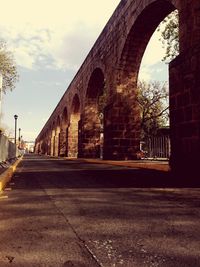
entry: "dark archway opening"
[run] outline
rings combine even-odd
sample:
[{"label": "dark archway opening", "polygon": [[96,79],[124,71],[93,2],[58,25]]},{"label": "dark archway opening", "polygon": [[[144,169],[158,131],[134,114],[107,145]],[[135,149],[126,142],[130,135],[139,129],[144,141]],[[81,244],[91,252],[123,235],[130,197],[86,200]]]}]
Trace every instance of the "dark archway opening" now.
[{"label": "dark archway opening", "polygon": [[86,94],[86,98],[84,112],[82,120],[82,134],[81,138],[82,142],[82,156],[89,158],[103,158],[103,117],[106,98],[104,75],[101,69],[97,67],[93,72],[90,78]]},{"label": "dark archway opening", "polygon": [[79,147],[79,130],[80,112],[80,101],[78,95],[76,94],[73,99],[72,104],[72,109],[71,107],[72,112],[70,118],[70,124],[68,130],[68,157],[73,157],[77,158],[78,157]]}]

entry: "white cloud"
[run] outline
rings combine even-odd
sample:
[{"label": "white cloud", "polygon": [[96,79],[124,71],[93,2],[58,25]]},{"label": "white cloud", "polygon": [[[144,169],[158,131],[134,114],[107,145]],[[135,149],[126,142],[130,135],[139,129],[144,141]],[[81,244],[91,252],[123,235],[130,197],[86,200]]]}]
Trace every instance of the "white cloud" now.
[{"label": "white cloud", "polygon": [[143,57],[142,64],[145,65],[152,65],[157,63],[161,61],[161,60],[165,54],[165,50],[162,46],[162,44],[160,40],[159,42],[160,37],[160,33],[157,31],[155,31],[150,40],[147,46],[145,53]]},{"label": "white cloud", "polygon": [[31,69],[40,67],[42,63],[46,63],[45,59],[50,57],[51,61],[44,67],[53,68],[68,68],[77,69],[82,62],[115,8],[120,0],[104,0],[100,1],[86,0],[72,0],[74,1],[62,0],[53,1],[45,0],[36,0],[32,1],[22,0],[15,1],[7,0],[8,1],[0,0],[0,6],[2,11],[0,24],[1,36],[7,41],[8,45],[13,51],[18,65]]},{"label": "white cloud", "polygon": [[28,141],[26,140],[30,141],[30,140],[34,141],[38,134],[38,132],[36,131],[29,131],[23,130],[22,140],[23,138],[24,141]]},{"label": "white cloud", "polygon": [[15,1],[11,0],[0,0],[1,14],[1,21],[3,21],[8,25],[24,25],[24,23],[30,23],[36,27],[56,27],[62,25],[73,25],[77,21],[98,22],[102,22],[103,20],[105,25],[105,20],[109,19],[111,13],[116,6],[121,0],[103,0],[99,1],[89,0],[75,0],[71,1],[67,0],[59,0],[55,1],[43,0],[36,0],[32,1],[22,0]]},{"label": "white cloud", "polygon": [[151,69],[149,67],[145,66],[141,66],[139,74],[138,80],[143,81],[143,80],[146,81],[150,81],[152,76],[151,73]]},{"label": "white cloud", "polygon": [[[165,50],[163,47],[162,42],[158,39],[160,39],[160,33],[156,29],[153,35],[152,35],[150,40],[146,48],[141,64],[139,75],[139,80],[144,80],[148,81],[153,80],[167,80],[167,76],[168,76],[166,65],[162,60],[165,54]],[[161,30],[163,27],[163,25],[161,25]]]},{"label": "white cloud", "polygon": [[96,29],[88,25],[77,25],[77,26],[76,30],[68,33],[69,34],[64,35],[62,41],[59,46],[55,50],[54,59],[57,65],[57,67],[61,67],[68,68],[76,70],[81,65],[88,53],[92,47],[97,37]]},{"label": "white cloud", "polygon": [[34,62],[34,58],[33,56],[29,54],[29,49],[28,51],[27,47],[22,47],[18,50],[17,48],[15,51],[15,57],[16,61],[19,65],[29,69],[32,69]]},{"label": "white cloud", "polygon": [[[88,0],[76,0],[72,1],[64,0],[51,1],[47,0],[36,0],[32,1],[22,0],[15,1],[7,0],[9,1],[0,0],[0,4],[2,11],[0,25],[1,35],[8,43],[9,48],[13,50],[18,65],[30,69],[46,68],[47,69],[71,69],[76,71],[82,63],[115,8],[121,0],[104,0],[100,1]],[[148,45],[143,58],[140,76],[149,80],[151,75],[151,70],[148,66],[152,66],[161,61],[165,51],[162,47],[162,43],[158,41],[160,36],[157,30],[152,37]]]}]

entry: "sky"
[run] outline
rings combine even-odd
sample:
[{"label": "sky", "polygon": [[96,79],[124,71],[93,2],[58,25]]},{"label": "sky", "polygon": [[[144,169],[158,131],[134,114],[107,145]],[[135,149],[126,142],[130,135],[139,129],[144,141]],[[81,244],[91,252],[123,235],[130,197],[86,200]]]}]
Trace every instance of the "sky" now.
[{"label": "sky", "polygon": [[[17,66],[20,78],[14,90],[3,95],[2,114],[2,122],[8,134],[12,137],[14,134],[14,115],[18,114],[17,127],[21,129],[21,134],[24,141],[34,141],[46,122],[69,85],[88,53],[117,6],[121,0],[72,0],[17,0],[0,0],[1,13],[0,28],[0,38],[6,41],[8,50],[13,53]],[[145,80],[157,80],[166,81],[168,78],[167,65],[160,61],[164,54],[164,50],[159,40],[159,34],[157,31],[153,36],[147,48],[142,62],[140,74],[140,79]]]}]

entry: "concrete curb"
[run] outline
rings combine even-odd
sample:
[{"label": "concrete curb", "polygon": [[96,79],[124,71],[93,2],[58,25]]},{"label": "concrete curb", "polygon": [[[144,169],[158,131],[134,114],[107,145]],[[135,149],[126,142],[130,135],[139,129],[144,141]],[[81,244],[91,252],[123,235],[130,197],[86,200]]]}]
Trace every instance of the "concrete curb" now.
[{"label": "concrete curb", "polygon": [[21,157],[15,161],[14,164],[7,169],[1,174],[0,175],[0,192],[2,192],[6,185],[11,179],[14,172],[15,172],[16,168],[22,159],[22,157]]}]

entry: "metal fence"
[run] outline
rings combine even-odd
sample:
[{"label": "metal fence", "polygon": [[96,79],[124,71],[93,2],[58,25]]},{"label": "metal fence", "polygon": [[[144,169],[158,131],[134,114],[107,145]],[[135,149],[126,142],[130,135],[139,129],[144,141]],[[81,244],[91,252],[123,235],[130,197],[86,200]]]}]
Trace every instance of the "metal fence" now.
[{"label": "metal fence", "polygon": [[145,158],[153,158],[168,159],[170,158],[171,148],[170,143],[170,139],[169,135],[165,135],[163,136],[158,136],[150,137],[146,139],[142,142],[141,149],[144,152]]},{"label": "metal fence", "polygon": [[16,157],[20,155],[19,154],[18,149],[17,149],[15,144],[10,141],[6,136],[1,133],[0,134],[0,162],[3,162]]}]

